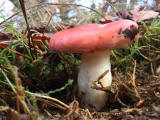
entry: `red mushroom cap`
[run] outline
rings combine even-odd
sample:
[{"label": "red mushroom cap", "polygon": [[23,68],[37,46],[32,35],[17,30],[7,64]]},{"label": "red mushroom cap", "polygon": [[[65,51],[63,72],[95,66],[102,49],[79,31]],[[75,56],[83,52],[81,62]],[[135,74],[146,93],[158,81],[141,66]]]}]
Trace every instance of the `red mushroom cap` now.
[{"label": "red mushroom cap", "polygon": [[96,51],[108,49],[113,49],[125,47],[126,45],[131,44],[136,40],[138,39],[138,26],[136,22],[129,20],[120,20],[106,24],[92,24],[84,25],[77,27],[69,29],[63,30],[54,34],[51,38],[50,40],[49,47],[50,49],[59,51],[68,52],[79,53]]}]

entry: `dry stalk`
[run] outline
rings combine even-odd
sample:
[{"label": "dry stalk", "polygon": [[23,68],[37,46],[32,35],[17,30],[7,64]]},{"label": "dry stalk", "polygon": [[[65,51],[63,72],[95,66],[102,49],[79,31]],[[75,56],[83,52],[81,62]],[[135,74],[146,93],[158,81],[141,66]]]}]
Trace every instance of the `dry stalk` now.
[{"label": "dry stalk", "polygon": [[136,66],[136,60],[134,60],[134,68],[132,76],[132,84],[134,88],[134,90],[136,94],[136,96],[140,98],[140,96],[137,90],[135,79],[136,77],[135,78]]},{"label": "dry stalk", "polygon": [[[25,4],[24,0],[19,0],[19,4],[20,3],[23,14],[26,24],[27,28],[27,33],[28,31],[27,36],[28,42],[30,53],[32,57],[33,60],[34,58],[34,56],[32,52],[31,45],[32,45],[31,42],[33,43],[32,35],[29,24],[27,17],[26,8],[25,9]],[[37,59],[37,54],[35,46],[33,44],[33,48],[35,53],[34,53],[36,56]]]},{"label": "dry stalk", "polygon": [[152,75],[155,76],[154,70],[153,67],[153,63],[152,62],[150,63],[151,71]]},{"label": "dry stalk", "polygon": [[[12,90],[15,92],[17,99],[17,103],[18,103],[17,107],[20,107],[18,106],[20,101],[20,103],[21,103],[24,109],[24,112],[29,115],[32,120],[35,120],[34,116],[32,114],[27,106],[26,102],[25,101],[25,95],[24,88],[22,86],[21,80],[18,75],[18,69],[14,67],[13,68],[11,71],[12,75],[15,80],[16,90]],[[19,111],[19,108],[18,109]]]}]

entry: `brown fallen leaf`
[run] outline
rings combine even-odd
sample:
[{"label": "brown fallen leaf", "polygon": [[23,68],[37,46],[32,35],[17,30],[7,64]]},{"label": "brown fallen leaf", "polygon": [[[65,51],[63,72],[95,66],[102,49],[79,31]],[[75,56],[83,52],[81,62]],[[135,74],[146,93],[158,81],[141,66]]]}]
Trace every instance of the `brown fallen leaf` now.
[{"label": "brown fallen leaf", "polygon": [[149,20],[153,18],[158,16],[159,14],[159,13],[152,10],[147,10],[139,11],[133,10],[129,12],[133,15],[131,15],[131,19],[137,22],[140,22],[145,20]]},{"label": "brown fallen leaf", "polygon": [[12,34],[8,32],[1,32],[0,30],[0,41],[3,40],[7,40],[11,38],[12,36]]},{"label": "brown fallen leaf", "polygon": [[8,41],[0,41],[0,47],[5,48],[9,46],[10,44],[10,42]]},{"label": "brown fallen leaf", "polygon": [[100,23],[104,24],[112,22],[118,20],[119,18],[111,16],[107,13],[106,13],[104,18],[102,18],[100,19]]}]

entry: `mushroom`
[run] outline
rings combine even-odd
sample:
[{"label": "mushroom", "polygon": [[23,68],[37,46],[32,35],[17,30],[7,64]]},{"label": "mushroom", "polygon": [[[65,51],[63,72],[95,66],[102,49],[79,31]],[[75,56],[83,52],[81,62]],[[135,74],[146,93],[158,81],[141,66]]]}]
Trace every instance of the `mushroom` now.
[{"label": "mushroom", "polygon": [[[63,52],[82,53],[82,62],[80,68],[80,70],[78,76],[78,94],[82,99],[85,104],[93,106],[97,110],[99,110],[103,108],[107,102],[108,96],[106,92],[100,90],[92,89],[91,86],[92,86],[94,81],[95,81],[107,70],[109,71],[100,81],[103,86],[103,87],[107,87],[111,86],[112,80],[111,69],[110,58],[110,54],[111,50],[115,49],[122,48],[130,44],[134,43],[134,41],[138,39],[139,34],[138,33],[138,26],[136,22],[129,20],[123,20],[125,19],[105,24],[94,24],[82,25],[74,28],[63,30],[54,34],[51,38],[49,43],[49,47],[50,49],[58,51]],[[96,85],[100,86],[99,84]]]}]

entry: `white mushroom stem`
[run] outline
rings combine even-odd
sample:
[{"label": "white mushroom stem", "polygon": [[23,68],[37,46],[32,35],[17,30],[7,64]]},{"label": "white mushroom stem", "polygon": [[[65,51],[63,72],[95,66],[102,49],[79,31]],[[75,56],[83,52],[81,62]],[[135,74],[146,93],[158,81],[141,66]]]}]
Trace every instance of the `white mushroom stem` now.
[{"label": "white mushroom stem", "polygon": [[104,87],[106,87],[111,86],[112,78],[111,72],[110,57],[110,50],[107,50],[103,51],[99,51],[91,53],[83,53],[82,56],[82,64],[81,64],[79,73],[78,78],[78,83],[79,95],[85,103],[94,107],[98,110],[99,110],[104,107],[107,101],[107,93],[103,91],[93,89],[93,88],[90,87],[93,86],[93,81],[96,81],[106,70],[110,70],[109,71],[100,81]]}]

